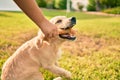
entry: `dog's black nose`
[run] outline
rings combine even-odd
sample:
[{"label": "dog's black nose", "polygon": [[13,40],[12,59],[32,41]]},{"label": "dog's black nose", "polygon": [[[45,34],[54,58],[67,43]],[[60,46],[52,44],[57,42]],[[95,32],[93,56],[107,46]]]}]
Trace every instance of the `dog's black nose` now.
[{"label": "dog's black nose", "polygon": [[75,17],[71,17],[71,22],[75,24],[76,24],[76,18]]}]

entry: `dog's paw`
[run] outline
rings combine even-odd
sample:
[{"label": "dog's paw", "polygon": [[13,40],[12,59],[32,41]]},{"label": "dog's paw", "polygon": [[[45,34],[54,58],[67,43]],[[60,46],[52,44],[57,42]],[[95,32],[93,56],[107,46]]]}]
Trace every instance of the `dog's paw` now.
[{"label": "dog's paw", "polygon": [[70,73],[68,70],[65,76],[66,78],[71,79],[72,77],[71,71]]},{"label": "dog's paw", "polygon": [[52,80],[62,80],[62,78],[60,77],[58,77],[54,79]]}]

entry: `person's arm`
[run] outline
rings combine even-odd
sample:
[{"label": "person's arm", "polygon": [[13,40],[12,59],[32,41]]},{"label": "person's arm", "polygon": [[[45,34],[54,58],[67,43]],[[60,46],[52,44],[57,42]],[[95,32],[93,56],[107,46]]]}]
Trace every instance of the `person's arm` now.
[{"label": "person's arm", "polygon": [[34,21],[39,27],[43,32],[45,35],[45,36],[50,37],[55,36],[57,33],[57,27],[51,23],[46,19],[42,13],[41,9],[39,8],[35,0],[14,0],[16,4],[20,7],[27,16],[33,20],[31,21]]}]

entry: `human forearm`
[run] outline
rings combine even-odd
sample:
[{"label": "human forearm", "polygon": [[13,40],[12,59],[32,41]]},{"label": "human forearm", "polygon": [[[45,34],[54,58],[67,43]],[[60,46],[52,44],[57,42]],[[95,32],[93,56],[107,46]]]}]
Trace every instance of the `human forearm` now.
[{"label": "human forearm", "polygon": [[57,27],[51,23],[46,19],[42,13],[41,9],[39,8],[35,0],[14,0],[16,3],[23,11],[28,17],[32,19],[32,21],[34,21],[39,27],[43,32],[47,38],[48,36],[49,38],[54,36],[58,34]]},{"label": "human forearm", "polygon": [[22,9],[25,14],[27,14],[27,16],[33,20],[41,29],[42,26],[40,25],[44,25],[42,23],[46,21],[45,17],[43,16],[42,12],[38,6],[37,5],[35,1],[36,0],[14,0],[17,5]]}]

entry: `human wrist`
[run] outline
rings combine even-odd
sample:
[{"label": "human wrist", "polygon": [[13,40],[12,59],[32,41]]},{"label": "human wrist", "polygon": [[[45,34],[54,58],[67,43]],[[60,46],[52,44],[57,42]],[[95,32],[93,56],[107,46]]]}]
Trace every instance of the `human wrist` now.
[{"label": "human wrist", "polygon": [[45,18],[44,18],[40,21],[39,26],[42,30],[48,25],[49,21]]},{"label": "human wrist", "polygon": [[50,22],[46,19],[44,19],[40,22],[39,27],[45,35],[46,37],[49,33],[49,27],[48,29],[49,23],[47,22]]}]

